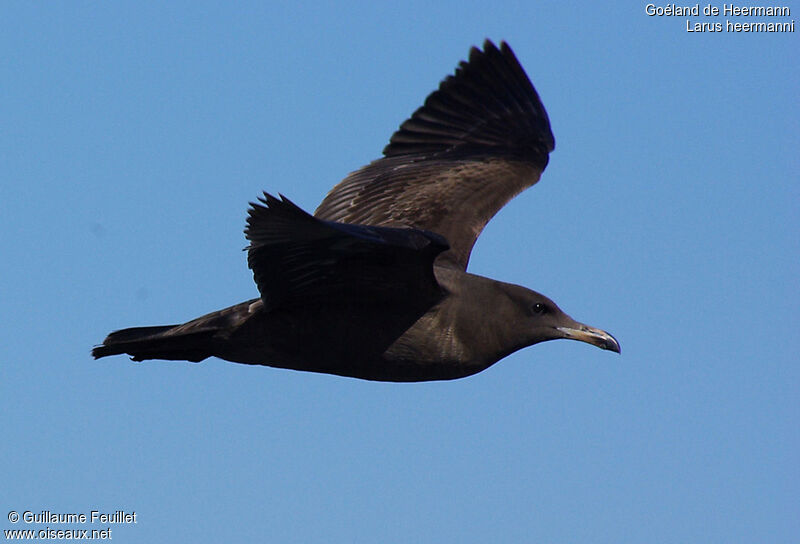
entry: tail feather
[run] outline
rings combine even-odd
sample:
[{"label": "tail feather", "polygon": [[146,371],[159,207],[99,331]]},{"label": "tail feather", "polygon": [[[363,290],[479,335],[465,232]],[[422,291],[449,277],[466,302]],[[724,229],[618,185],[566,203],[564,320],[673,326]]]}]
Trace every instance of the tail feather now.
[{"label": "tail feather", "polygon": [[180,325],[137,327],[115,331],[108,335],[101,345],[93,348],[92,354],[95,359],[112,355],[127,354],[135,361],[141,361],[146,359],[187,360],[193,362],[198,362],[213,355],[214,334],[219,330],[215,328],[186,330]]}]

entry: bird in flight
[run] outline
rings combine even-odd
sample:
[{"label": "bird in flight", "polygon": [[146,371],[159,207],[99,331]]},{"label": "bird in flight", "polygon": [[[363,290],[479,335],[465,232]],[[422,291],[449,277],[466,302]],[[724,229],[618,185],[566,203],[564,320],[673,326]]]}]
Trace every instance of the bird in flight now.
[{"label": "bird in flight", "polygon": [[329,192],[312,216],[284,197],[266,194],[250,207],[246,226],[247,260],[261,296],[178,325],[127,328],[113,332],[91,352],[95,358],[127,353],[135,362],[150,359],[201,361],[211,356],[234,362],[332,374],[378,381],[406,382],[455,379],[478,373],[515,351],[551,339],[573,339],[619,353],[620,345],[609,333],[575,321],[546,296],[523,287],[472,274],[466,271],[473,244],[488,221],[513,197],[539,180],[555,144],[546,112],[537,93],[510,47],[503,41],[498,48],[488,39],[482,49],[475,48],[392,136],[381,157],[349,175]]}]

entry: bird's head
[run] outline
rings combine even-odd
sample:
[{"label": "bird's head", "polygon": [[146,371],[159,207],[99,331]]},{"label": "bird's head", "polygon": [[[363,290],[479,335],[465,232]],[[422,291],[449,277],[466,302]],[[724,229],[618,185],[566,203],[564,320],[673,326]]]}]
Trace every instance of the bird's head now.
[{"label": "bird's head", "polygon": [[600,329],[588,326],[573,319],[559,308],[554,302],[547,297],[534,291],[515,285],[505,284],[505,290],[514,316],[506,322],[511,326],[511,332],[516,339],[522,339],[523,343],[519,348],[554,339],[568,339],[582,341],[600,348],[620,353],[620,346],[617,340],[610,334]]}]

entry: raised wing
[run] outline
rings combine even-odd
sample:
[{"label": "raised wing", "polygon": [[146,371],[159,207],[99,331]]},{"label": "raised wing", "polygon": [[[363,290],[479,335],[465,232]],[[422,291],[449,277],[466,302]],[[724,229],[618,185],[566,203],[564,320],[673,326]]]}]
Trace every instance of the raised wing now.
[{"label": "raised wing", "polygon": [[245,234],[250,243],[248,249],[248,262],[266,308],[309,306],[315,308],[325,304],[348,303],[355,301],[359,304],[402,304],[411,299],[432,303],[442,294],[433,272],[433,262],[437,255],[448,248],[446,241],[437,234],[418,230],[344,224],[321,220],[310,215],[284,197],[279,199],[265,193],[262,204],[251,203]]},{"label": "raised wing", "polygon": [[384,150],[384,157],[351,174],[331,190],[315,212],[316,217],[327,220],[368,225],[402,226],[436,232],[448,239],[451,248],[439,256],[437,264],[465,270],[475,241],[487,222],[514,196],[537,181],[548,162],[548,156],[555,144],[546,112],[533,86],[509,46],[502,41],[499,49],[487,39],[483,51],[473,47],[467,62],[461,62],[454,75],[448,76],[413,115],[401,125]]}]

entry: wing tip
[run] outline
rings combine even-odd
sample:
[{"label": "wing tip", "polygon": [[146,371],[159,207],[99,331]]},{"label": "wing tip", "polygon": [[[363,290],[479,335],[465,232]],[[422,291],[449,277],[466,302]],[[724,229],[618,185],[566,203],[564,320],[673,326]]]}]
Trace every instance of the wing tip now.
[{"label": "wing tip", "polygon": [[481,48],[471,46],[467,61],[461,61],[453,74],[447,76],[418,109],[399,127],[383,150],[385,157],[405,155],[442,156],[450,154],[480,155],[510,155],[546,166],[548,153],[554,149],[555,143],[547,114],[537,92],[507,41],[501,41],[499,48],[488,37]]},{"label": "wing tip", "polygon": [[291,231],[290,225],[296,225],[298,221],[316,220],[309,214],[281,193],[277,197],[265,191],[257,198],[258,202],[249,202],[248,214],[244,231],[245,237],[252,244],[244,249],[249,250],[272,234],[284,235]]}]

